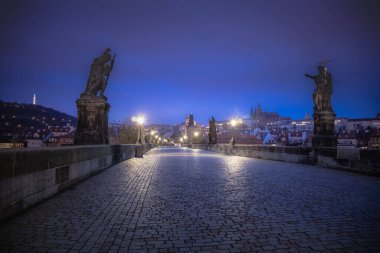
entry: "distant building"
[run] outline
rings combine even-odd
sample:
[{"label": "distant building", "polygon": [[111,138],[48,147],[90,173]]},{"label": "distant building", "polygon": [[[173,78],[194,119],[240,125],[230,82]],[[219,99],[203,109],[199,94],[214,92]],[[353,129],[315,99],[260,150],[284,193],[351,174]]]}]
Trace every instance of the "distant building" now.
[{"label": "distant building", "polygon": [[28,149],[30,147],[43,147],[44,145],[44,144],[42,140],[43,139],[37,138],[28,138],[25,140],[27,144]]},{"label": "distant building", "polygon": [[348,119],[347,122],[347,129],[345,130],[358,130],[367,128],[368,126],[379,129],[380,127],[380,118],[376,117],[377,118],[366,118]]},{"label": "distant building", "polygon": [[254,111],[251,107],[250,116],[250,118],[255,121],[254,122],[255,126],[261,127],[266,125],[266,123],[276,121],[278,121],[280,118],[279,114],[276,112],[271,112],[263,111],[260,105],[260,103],[258,103],[258,106],[257,106]]},{"label": "distant building", "polygon": [[65,135],[73,131],[73,127],[69,127],[65,126],[67,127],[55,126],[49,126],[48,128],[49,132],[51,132],[54,136],[55,137],[62,136],[60,135]]},{"label": "distant building", "polygon": [[56,138],[57,142],[57,143],[59,146],[63,146],[74,145],[74,141],[75,133],[73,132],[68,133],[63,135],[61,135]]},{"label": "distant building", "polygon": [[262,144],[262,141],[258,138],[256,136],[243,134],[239,133],[234,134],[232,133],[221,133],[217,135],[217,137],[218,143],[223,144],[231,143],[230,142],[233,136],[234,138],[235,144]]},{"label": "distant building", "polygon": [[335,129],[337,132],[342,131],[348,130],[347,127],[347,123],[348,119],[346,118],[335,118]]},{"label": "distant building", "polygon": [[306,132],[290,131],[292,132],[288,132],[288,143],[286,144],[293,145],[297,145],[295,146],[301,145],[305,142],[306,138]]},{"label": "distant building", "polygon": [[337,138],[337,146],[340,147],[349,147],[354,148],[358,146],[358,140],[357,133],[353,131],[346,131],[338,133]]},{"label": "distant building", "polygon": [[380,129],[378,129],[376,133],[373,134],[370,138],[368,142],[368,148],[375,149],[379,149],[380,147]]}]

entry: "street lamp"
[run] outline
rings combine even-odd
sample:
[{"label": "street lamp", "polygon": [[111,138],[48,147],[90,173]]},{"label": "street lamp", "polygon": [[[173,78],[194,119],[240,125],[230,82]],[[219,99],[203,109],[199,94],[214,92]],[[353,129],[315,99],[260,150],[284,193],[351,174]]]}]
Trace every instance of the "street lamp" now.
[{"label": "street lamp", "polygon": [[143,125],[145,121],[145,117],[143,115],[140,115],[132,117],[132,121],[137,123],[137,124],[139,127],[139,134],[138,143],[141,144],[142,142],[141,138],[142,134],[142,125]]},{"label": "street lamp", "polygon": [[232,132],[232,138],[230,142],[233,146],[235,143],[235,139],[234,141],[235,137],[234,139],[235,135],[234,137],[236,131],[236,127],[238,124],[242,124],[242,119],[234,118],[233,119],[232,118],[230,122],[231,126],[235,129]]},{"label": "street lamp", "polygon": [[150,143],[153,143],[154,139],[154,136],[157,131],[153,130],[151,130],[150,133]]}]

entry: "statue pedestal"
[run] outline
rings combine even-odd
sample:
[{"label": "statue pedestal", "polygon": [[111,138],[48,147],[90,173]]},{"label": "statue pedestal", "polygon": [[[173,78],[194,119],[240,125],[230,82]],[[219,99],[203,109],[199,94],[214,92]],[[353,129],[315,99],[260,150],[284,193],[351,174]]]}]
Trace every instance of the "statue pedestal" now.
[{"label": "statue pedestal", "polygon": [[80,98],[76,101],[78,112],[78,120],[74,143],[75,145],[96,144],[108,144],[108,114],[110,106],[107,102],[107,99],[108,98],[85,94],[81,94]]},{"label": "statue pedestal", "polygon": [[193,126],[188,126],[186,130],[186,132],[188,139],[188,144],[193,144],[194,130],[195,130]]},{"label": "statue pedestal", "polygon": [[217,139],[216,134],[210,133],[209,136],[209,144],[217,144]]},{"label": "statue pedestal", "polygon": [[315,111],[313,116],[314,118],[314,136],[312,140],[312,145],[316,147],[336,147],[337,143],[337,140],[334,134],[335,130],[335,118],[336,114],[332,111],[328,111],[326,110],[324,111]]}]

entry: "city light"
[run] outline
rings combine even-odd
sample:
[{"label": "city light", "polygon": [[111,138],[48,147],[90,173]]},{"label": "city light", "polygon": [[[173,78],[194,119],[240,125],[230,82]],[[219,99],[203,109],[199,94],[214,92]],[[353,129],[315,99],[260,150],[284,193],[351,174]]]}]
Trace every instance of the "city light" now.
[{"label": "city light", "polygon": [[188,138],[185,134],[183,137],[184,141],[185,140]]},{"label": "city light", "polygon": [[199,132],[194,132],[194,136],[197,137],[199,136]]}]

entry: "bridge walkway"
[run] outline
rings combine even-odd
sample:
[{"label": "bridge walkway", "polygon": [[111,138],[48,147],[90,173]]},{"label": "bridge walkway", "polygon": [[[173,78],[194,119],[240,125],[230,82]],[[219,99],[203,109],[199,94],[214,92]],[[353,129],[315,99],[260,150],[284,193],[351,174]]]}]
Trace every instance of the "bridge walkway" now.
[{"label": "bridge walkway", "polygon": [[21,214],[0,227],[0,252],[258,252],[308,252],[313,251],[336,252],[375,252],[380,250],[380,178],[304,165],[232,156],[184,148],[157,148],[146,153],[143,158],[135,158],[122,162]]}]

